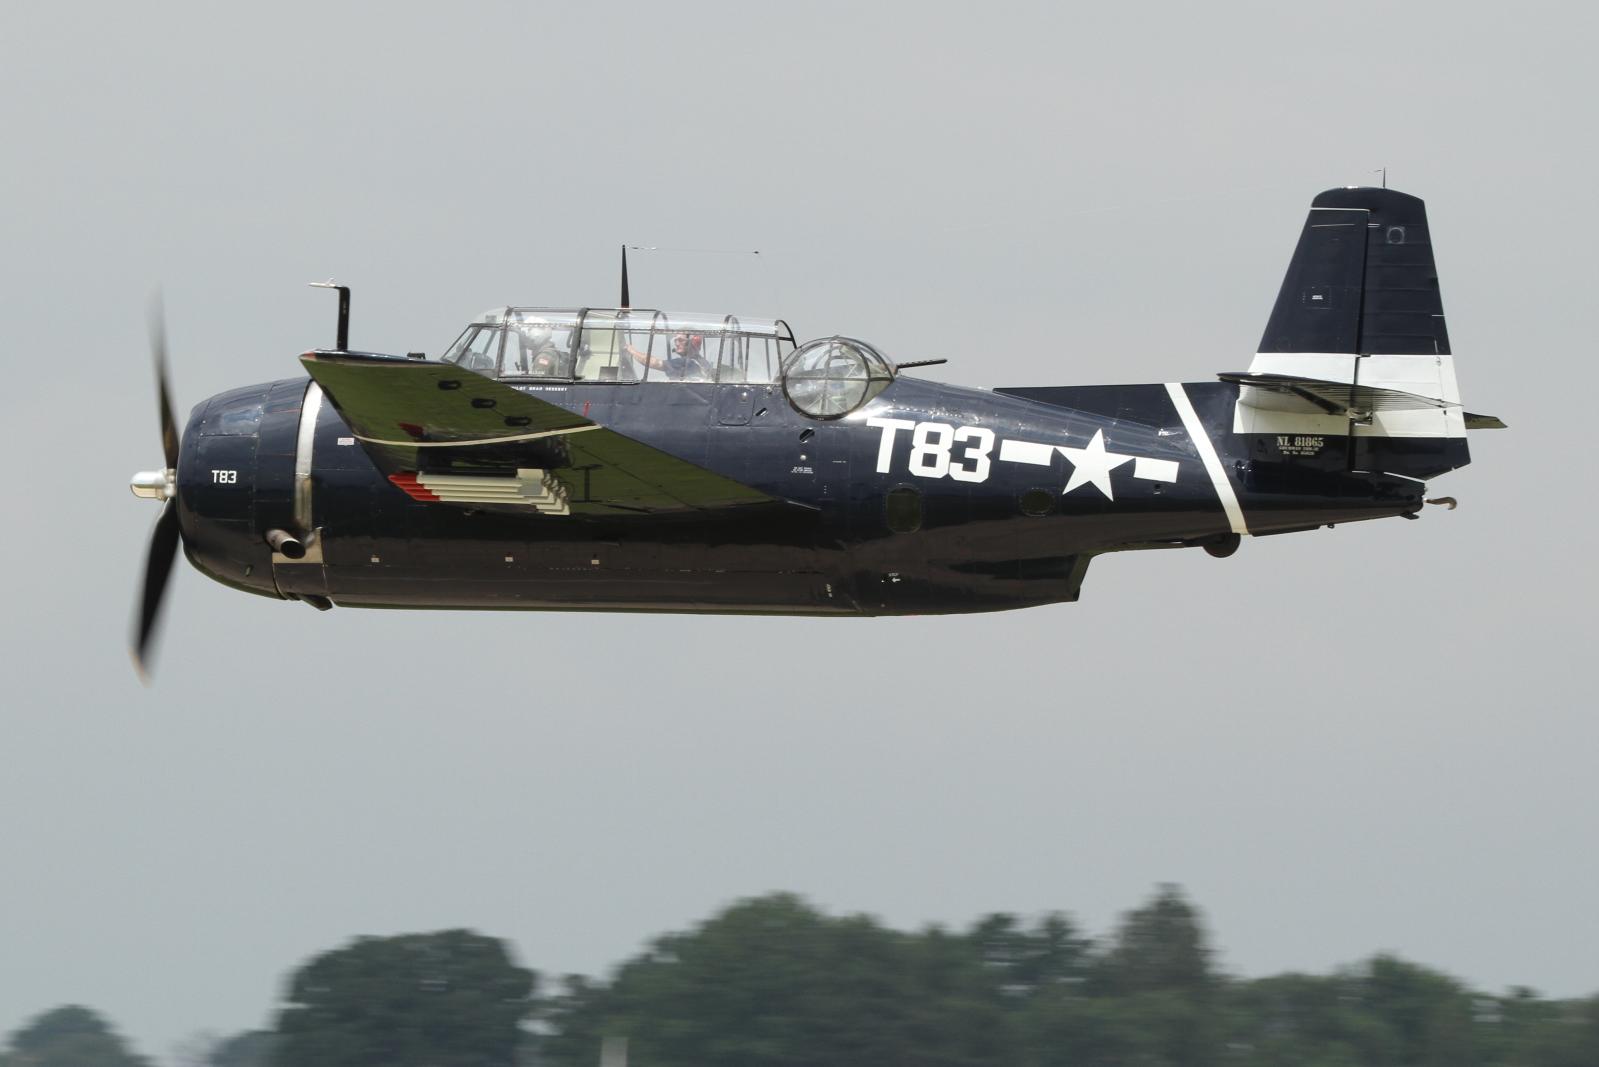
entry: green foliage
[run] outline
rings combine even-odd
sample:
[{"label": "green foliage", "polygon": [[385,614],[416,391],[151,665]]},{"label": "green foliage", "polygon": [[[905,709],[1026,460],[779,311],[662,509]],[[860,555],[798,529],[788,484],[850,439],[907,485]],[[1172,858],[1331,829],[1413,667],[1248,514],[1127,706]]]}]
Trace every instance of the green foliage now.
[{"label": "green foliage", "polygon": [[1077,990],[1088,980],[1093,966],[1093,941],[1079,935],[1069,919],[1059,913],[1051,913],[1039,920],[1032,929],[1024,929],[1014,915],[992,914],[976,922],[967,934],[967,939],[1005,995],[1013,1001],[1025,1001],[1052,990]]},{"label": "green foliage", "polygon": [[1592,1067],[1599,1062],[1599,996],[1555,1006],[1548,1019],[1529,1033],[1524,1041],[1529,1054],[1524,1061],[1532,1067]]},{"label": "green foliage", "polygon": [[1461,986],[1446,976],[1386,955],[1374,957],[1359,985],[1366,1012],[1386,1025],[1397,1045],[1397,1063],[1422,1067],[1469,1067],[1476,1062],[1470,998]]},{"label": "green foliage", "polygon": [[512,1063],[523,1035],[519,1026],[533,1005],[536,974],[514,964],[501,941],[463,930],[383,938],[360,938],[348,946],[317,957],[292,976],[277,1024],[278,1041],[271,1062],[284,1067],[491,1067]]},{"label": "green foliage", "polygon": [[247,1031],[218,1042],[210,1051],[206,1058],[207,1067],[271,1067],[278,1040],[277,1034],[271,1031]]},{"label": "green foliage", "polygon": [[[977,1067],[1497,1067],[1599,1067],[1599,998],[1550,1002],[1523,988],[1498,998],[1473,991],[1447,976],[1386,954],[1326,976],[1292,974],[1247,981],[1217,974],[1201,917],[1176,887],[1167,885],[1125,916],[1111,936],[1098,944],[1058,912],[1028,923],[1006,913],[985,916],[962,933],[932,927],[913,933],[894,931],[865,916],[831,917],[789,894],[737,902],[692,930],[664,935],[605,981],[569,976],[555,996],[535,1001],[536,975],[514,964],[502,942],[466,931],[361,939],[309,961],[291,978],[275,1030],[242,1033],[222,1042],[199,1041],[190,1061],[210,1067],[593,1067],[606,1036],[626,1037],[632,1062],[650,1067]],[[13,1034],[0,1067],[146,1067],[92,1010],[71,1005],[46,1013]]]},{"label": "green foliage", "polygon": [[1231,1061],[1250,1067],[1291,1063],[1334,1067],[1391,1064],[1400,1056],[1400,1041],[1383,1019],[1368,1010],[1360,979],[1349,975],[1322,977],[1292,974],[1235,984],[1227,991],[1225,1019]]},{"label": "green foliage", "polygon": [[1100,991],[1118,995],[1167,992],[1198,999],[1208,998],[1214,984],[1210,952],[1197,913],[1175,885],[1161,885],[1151,902],[1125,915],[1108,953],[1103,958],[1098,974]]},{"label": "green foliage", "polygon": [[44,1012],[10,1035],[8,1052],[0,1056],[0,1067],[149,1067],[148,1061],[132,1053],[123,1041],[97,1013],[83,1006],[69,1005]]},{"label": "green foliage", "polygon": [[550,1063],[592,1064],[604,1034],[627,1035],[634,1060],[657,1067],[737,1065],[744,1067],[783,1067],[824,1063],[841,1067],[906,1063],[973,1065],[995,1063],[1004,1055],[1004,1014],[1001,993],[966,939],[934,929],[915,936],[890,931],[864,917],[828,918],[791,895],[777,895],[736,904],[691,933],[661,937],[644,956],[625,964],[608,987],[572,982],[547,1017],[556,1034],[543,1049]]},{"label": "green foliage", "polygon": [[1222,1025],[1212,1002],[1219,983],[1211,968],[1211,953],[1197,914],[1175,886],[1162,885],[1149,903],[1126,914],[1110,944],[1102,952],[1083,954],[1076,963],[1083,977],[1078,986],[1061,985],[1027,1010],[1019,1032],[1026,1063],[1044,1065],[1094,1064],[1148,1067],[1203,1067],[1220,1061]]},{"label": "green foliage", "polygon": [[1285,975],[1249,982],[1218,975],[1199,914],[1175,886],[1161,886],[1146,904],[1126,914],[1111,939],[1098,946],[1057,913],[1027,926],[1012,915],[988,915],[959,936],[937,929],[898,934],[862,917],[829,918],[790,895],[738,903],[692,931],[663,937],[606,983],[570,977],[562,994],[546,1004],[538,1063],[552,1067],[593,1065],[604,1035],[628,1036],[633,1062],[655,1065],[946,1064],[988,1063],[1033,1067],[1499,1067],[1599,1066],[1599,999],[1558,1005],[1521,991],[1501,999],[1472,993],[1444,975],[1386,955],[1330,976]]}]

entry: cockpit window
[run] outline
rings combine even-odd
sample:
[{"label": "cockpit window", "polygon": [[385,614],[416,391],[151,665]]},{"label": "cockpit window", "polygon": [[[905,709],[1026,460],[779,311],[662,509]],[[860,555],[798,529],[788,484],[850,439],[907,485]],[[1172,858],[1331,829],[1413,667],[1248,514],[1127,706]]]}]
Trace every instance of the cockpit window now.
[{"label": "cockpit window", "polygon": [[769,383],[777,380],[784,357],[795,350],[792,332],[782,320],[751,320],[640,309],[549,309],[504,307],[485,312],[448,350],[441,360],[487,375],[513,379],[552,378],[590,382]]},{"label": "cockpit window", "polygon": [[[674,325],[667,321],[661,321],[652,332],[652,344],[649,350],[631,347],[627,354],[648,368],[646,379],[682,382],[706,382],[714,379],[714,364],[706,359],[707,333],[690,325]],[[722,339],[714,333],[711,337],[713,344]]]},{"label": "cockpit window", "polygon": [[742,330],[734,317],[728,316],[729,330],[718,338],[718,350],[716,354],[717,378],[718,383],[770,383],[775,381],[780,363],[778,346],[779,338],[768,332]]},{"label": "cockpit window", "polygon": [[562,316],[551,317],[534,312],[517,311],[508,316],[507,334],[500,370],[500,377],[571,378],[575,364],[572,345],[575,324]]},{"label": "cockpit window", "polygon": [[852,412],[877,395],[893,380],[893,370],[887,360],[869,344],[849,338],[833,337],[808,342],[797,349],[785,364],[783,374],[784,390],[793,406],[802,413],[817,419],[835,419]]},{"label": "cockpit window", "polygon": [[442,358],[442,362],[455,364],[464,369],[491,376],[495,376],[502,327],[495,325],[478,325],[469,327]]}]

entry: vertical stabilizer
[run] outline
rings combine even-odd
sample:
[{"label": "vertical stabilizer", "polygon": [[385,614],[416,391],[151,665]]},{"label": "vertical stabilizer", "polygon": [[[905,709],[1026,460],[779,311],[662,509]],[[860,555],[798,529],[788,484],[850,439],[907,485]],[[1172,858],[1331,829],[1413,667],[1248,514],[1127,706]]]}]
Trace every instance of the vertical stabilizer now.
[{"label": "vertical stabilizer", "polygon": [[1388,189],[1354,188],[1329,190],[1315,197],[1258,351],[1262,353],[1311,353],[1448,355],[1450,350],[1424,202],[1413,196]]},{"label": "vertical stabilizer", "polygon": [[1388,406],[1356,415],[1241,383],[1233,430],[1251,437],[1251,456],[1257,460],[1429,477],[1468,463],[1464,419],[1444,315],[1425,204],[1419,198],[1389,189],[1349,188],[1325,191],[1314,199],[1251,368],[1250,374],[1298,378],[1349,386],[1352,400],[1357,390],[1396,391],[1435,402]]}]

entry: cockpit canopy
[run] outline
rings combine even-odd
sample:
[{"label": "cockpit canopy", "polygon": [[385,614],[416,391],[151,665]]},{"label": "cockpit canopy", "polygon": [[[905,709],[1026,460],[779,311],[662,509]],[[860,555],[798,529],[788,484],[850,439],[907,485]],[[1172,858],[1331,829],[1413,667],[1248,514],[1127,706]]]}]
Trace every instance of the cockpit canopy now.
[{"label": "cockpit canopy", "polygon": [[793,333],[784,321],[634,309],[503,308],[493,309],[468,326],[441,359],[470,371],[516,383],[524,381],[782,383],[790,402],[805,415],[823,419],[838,418],[871,399],[894,378],[894,365],[870,344],[836,336],[796,346]]},{"label": "cockpit canopy", "polygon": [[793,334],[782,320],[757,320],[633,309],[506,308],[489,311],[467,328],[441,359],[491,377],[626,382],[649,380],[683,382],[776,382],[783,358],[795,349]]}]

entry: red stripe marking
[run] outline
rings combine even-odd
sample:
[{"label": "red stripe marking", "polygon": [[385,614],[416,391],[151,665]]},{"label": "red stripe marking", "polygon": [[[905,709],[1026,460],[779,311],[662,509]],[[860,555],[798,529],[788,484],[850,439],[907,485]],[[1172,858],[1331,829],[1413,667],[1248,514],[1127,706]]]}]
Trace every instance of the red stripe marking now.
[{"label": "red stripe marking", "polygon": [[401,472],[389,475],[390,482],[401,489],[413,498],[422,501],[438,501],[440,498],[419,483],[418,476],[415,472]]}]

